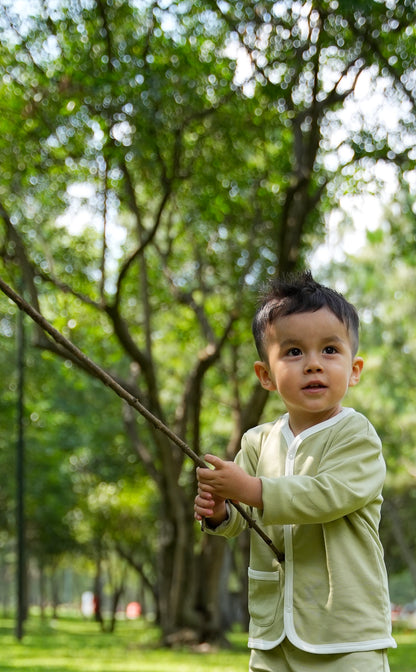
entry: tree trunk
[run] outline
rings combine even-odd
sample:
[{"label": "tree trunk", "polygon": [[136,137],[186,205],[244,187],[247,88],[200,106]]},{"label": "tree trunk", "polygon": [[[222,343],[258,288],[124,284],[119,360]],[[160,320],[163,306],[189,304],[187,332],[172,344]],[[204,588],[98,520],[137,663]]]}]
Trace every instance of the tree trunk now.
[{"label": "tree trunk", "polygon": [[101,629],[104,630],[104,621],[102,613],[102,580],[101,559],[100,555],[96,560],[96,570],[94,580],[93,598],[94,618],[96,622],[100,624]]},{"label": "tree trunk", "polygon": [[42,620],[44,620],[45,616],[46,592],[46,588],[45,575],[44,566],[43,562],[39,560],[39,591],[40,611]]},{"label": "tree trunk", "polygon": [[228,589],[229,565],[226,561],[229,554],[226,538],[212,536],[205,534],[202,543],[201,556],[196,558],[196,578],[197,592],[196,607],[199,620],[199,638],[201,642],[224,642],[223,614],[228,601]]},{"label": "tree trunk", "polygon": [[399,549],[402,557],[409,570],[409,572],[415,586],[416,588],[416,561],[414,553],[408,544],[403,528],[398,509],[392,500],[384,501],[384,510],[391,522],[391,531]]},{"label": "tree trunk", "polygon": [[58,607],[60,602],[59,597],[59,581],[57,577],[57,573],[55,568],[52,568],[51,573],[50,581],[51,587],[51,593],[53,613],[53,618],[56,619],[58,618]]},{"label": "tree trunk", "polygon": [[117,611],[120,599],[124,591],[124,582],[122,582],[114,588],[112,597],[111,606],[111,613],[110,622],[107,631],[112,634],[115,630],[117,614]]},{"label": "tree trunk", "polygon": [[158,588],[160,623],[165,644],[169,644],[174,633],[186,628],[191,628],[195,626],[192,601],[194,592],[193,549],[194,535],[193,528],[192,509],[187,507],[179,494],[177,506],[174,511],[165,508],[164,516],[161,524],[160,543],[158,557]]}]

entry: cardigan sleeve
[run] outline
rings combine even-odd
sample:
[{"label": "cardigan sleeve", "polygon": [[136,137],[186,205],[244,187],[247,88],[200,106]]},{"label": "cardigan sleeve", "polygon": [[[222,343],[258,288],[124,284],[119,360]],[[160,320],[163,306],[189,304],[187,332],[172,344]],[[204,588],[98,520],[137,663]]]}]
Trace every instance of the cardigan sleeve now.
[{"label": "cardigan sleeve", "polygon": [[[364,417],[357,414],[358,418],[346,424],[324,448],[315,474],[297,474],[272,478],[262,477],[263,509],[261,519],[263,524],[303,524],[326,523],[348,515],[375,501],[381,504],[382,498],[381,494],[386,471],[381,449],[381,442],[374,429]],[[307,450],[307,438],[301,450]]]}]

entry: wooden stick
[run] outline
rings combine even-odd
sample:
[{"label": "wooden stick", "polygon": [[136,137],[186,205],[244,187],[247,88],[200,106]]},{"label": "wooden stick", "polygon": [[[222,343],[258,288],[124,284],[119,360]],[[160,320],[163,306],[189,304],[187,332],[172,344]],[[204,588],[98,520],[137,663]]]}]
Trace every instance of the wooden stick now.
[{"label": "wooden stick", "polygon": [[[71,353],[89,372],[111,389],[122,399],[136,410],[158,430],[162,432],[188,456],[192,459],[195,465],[204,468],[208,466],[188,445],[158,418],[153,414],[111,376],[107,373],[57,330],[35,309],[21,296],[0,278],[0,289],[23,311],[58,343]],[[284,555],[274,546],[272,541],[249,515],[241,505],[235,502],[230,502],[244,518],[250,528],[257,532],[275,554],[281,563],[284,559]]]}]

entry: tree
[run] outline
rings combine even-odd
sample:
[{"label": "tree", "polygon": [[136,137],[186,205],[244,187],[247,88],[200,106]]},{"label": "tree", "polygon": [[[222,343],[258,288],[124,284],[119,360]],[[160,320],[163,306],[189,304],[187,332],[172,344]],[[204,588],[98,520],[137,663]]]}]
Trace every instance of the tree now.
[{"label": "tree", "polygon": [[[0,62],[5,73],[1,85],[0,147],[3,169],[0,179],[0,215],[3,225],[2,260],[12,282],[20,268],[32,303],[107,367],[151,411],[187,441],[197,454],[207,449],[233,456],[245,429],[259,422],[267,397],[253,381],[248,364],[255,356],[249,331],[257,283],[270,275],[302,266],[313,243],[324,235],[324,214],[346,186],[378,160],[395,161],[400,168],[412,166],[411,142],[398,144],[401,128],[414,125],[412,77],[414,62],[414,9],[405,3],[283,2],[207,2],[135,3],[97,1],[28,8],[24,15],[3,3]],[[156,484],[159,499],[158,590],[161,625],[165,636],[190,622],[207,638],[219,633],[218,594],[208,602],[193,550],[192,502],[195,488],[193,467],[168,439],[128,411],[124,413],[125,430],[149,478]],[[383,134],[382,120],[357,119],[348,127],[341,115],[365,73],[370,87],[389,80],[391,99],[407,105],[405,118],[398,120],[397,133]],[[37,332],[37,345],[70,361],[70,354]],[[88,221],[77,233],[64,223],[84,216]],[[209,571],[218,575],[222,561],[219,547]],[[80,183],[87,194],[76,209],[71,193],[80,193]],[[240,75],[242,53],[250,64],[249,75]],[[206,596],[195,610],[196,595]],[[204,545],[222,543],[206,539]],[[111,236],[117,231],[117,248]]]}]

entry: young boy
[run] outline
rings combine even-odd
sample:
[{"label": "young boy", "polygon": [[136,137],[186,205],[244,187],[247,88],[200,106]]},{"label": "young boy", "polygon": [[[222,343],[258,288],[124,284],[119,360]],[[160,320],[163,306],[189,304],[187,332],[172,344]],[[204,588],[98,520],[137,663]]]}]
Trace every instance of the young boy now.
[{"label": "young boy", "polygon": [[250,672],[385,672],[389,670],[386,649],[397,645],[391,635],[390,603],[382,548],[378,534],[385,468],[380,441],[373,427],[364,416],[341,405],[347,390],[359,382],[364,360],[357,356],[359,320],[355,308],[340,294],[315,282],[310,272],[291,278],[273,281],[253,320],[253,332],[260,359],[253,366],[263,388],[278,392],[288,411],[282,418],[251,429],[243,436],[241,449],[233,463],[208,454],[204,459],[215,468],[198,468],[198,493],[195,499],[195,519],[206,519],[208,533],[234,537],[247,527],[247,523],[227,500],[240,502],[286,557],[281,565],[273,552],[258,534],[251,531],[249,579],[250,640]]}]

